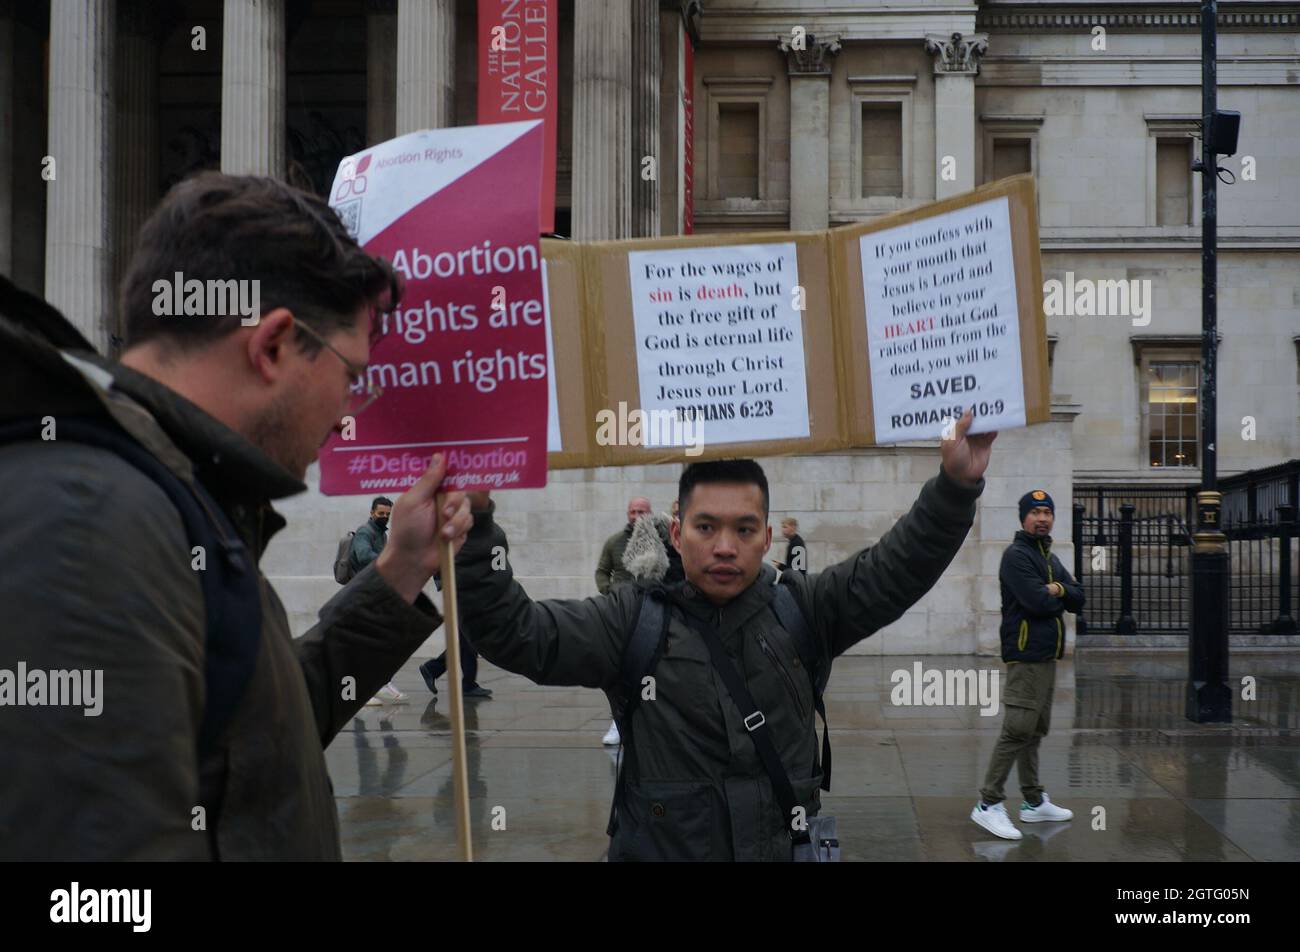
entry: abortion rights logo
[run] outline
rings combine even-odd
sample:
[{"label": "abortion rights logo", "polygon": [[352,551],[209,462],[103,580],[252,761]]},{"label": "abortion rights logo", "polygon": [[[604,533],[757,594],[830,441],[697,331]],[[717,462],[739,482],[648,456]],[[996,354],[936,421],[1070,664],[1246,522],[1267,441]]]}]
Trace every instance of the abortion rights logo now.
[{"label": "abortion rights logo", "polygon": [[368,179],[365,173],[371,162],[372,155],[367,154],[358,160],[353,157],[345,158],[340,165],[337,185],[335,189],[332,204],[340,218],[348,234],[355,240],[359,233],[362,201],[360,196],[364,194],[368,186]]}]

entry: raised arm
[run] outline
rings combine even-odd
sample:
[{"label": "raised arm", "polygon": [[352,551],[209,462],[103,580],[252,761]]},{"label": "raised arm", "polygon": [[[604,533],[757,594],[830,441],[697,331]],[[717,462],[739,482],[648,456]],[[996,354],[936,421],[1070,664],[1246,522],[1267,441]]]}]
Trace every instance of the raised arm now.
[{"label": "raised arm", "polygon": [[468,635],[478,651],[492,663],[541,684],[609,688],[617,681],[623,648],[634,619],[638,595],[634,586],[619,586],[610,594],[584,599],[533,601],[514,578],[508,559],[508,540],[494,519],[495,503],[484,501],[484,508],[474,510],[474,525],[455,564],[460,613]]},{"label": "raised arm", "polygon": [[969,434],[974,415],[968,410],[941,442],[941,472],[925,484],[912,508],[875,545],[820,573],[808,576],[817,628],[833,657],[898,618],[935,584],[955,556],[971,527],[996,433]]},{"label": "raised arm", "polygon": [[[320,610],[320,623],[295,643],[323,744],[327,744],[347,720],[381,687],[442,620],[421,590],[441,565],[443,546],[450,540],[454,550],[462,545],[471,521],[469,502],[461,491],[440,495],[437,491],[446,473],[445,457],[436,453],[428,470],[398,500],[393,510],[392,527],[383,552]],[[344,677],[355,678],[350,690],[344,698]]]},{"label": "raised arm", "polygon": [[874,545],[824,571],[809,575],[819,630],[835,657],[856,643],[894,621],[935,585],[958,551],[974,520],[975,501],[983,490],[983,480],[972,486],[960,485],[942,470],[925,484],[912,508]]},{"label": "raised arm", "polygon": [[[384,579],[375,563],[366,566],[319,611],[319,622],[293,644],[307,686],[322,746],[327,746],[352,717],[386,683],[443,620],[429,599],[420,593],[412,604],[398,594]],[[352,678],[345,692],[345,678]]]}]

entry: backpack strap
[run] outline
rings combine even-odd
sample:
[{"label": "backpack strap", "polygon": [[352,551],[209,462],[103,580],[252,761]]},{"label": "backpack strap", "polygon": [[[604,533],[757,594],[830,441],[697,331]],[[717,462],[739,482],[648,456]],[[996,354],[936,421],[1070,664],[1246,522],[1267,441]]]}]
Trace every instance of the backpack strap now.
[{"label": "backpack strap", "polygon": [[823,693],[829,677],[830,665],[823,660],[806,619],[789,586],[778,581],[775,587],[775,597],[771,607],[782,627],[791,634],[799,657],[812,683],[815,708],[822,721],[823,727],[821,762],[823,777],[821,789],[828,792],[831,788],[832,755]]},{"label": "backpack strap", "polygon": [[810,839],[806,821],[802,829],[796,829],[792,823],[799,805],[791,782],[767,727],[765,716],[750,693],[744,679],[727,654],[717,630],[711,625],[685,612],[685,620],[705,641],[713,666],[723,681],[728,693],[742,716],[743,722],[770,780],[773,792],[781,809],[786,829],[794,845],[808,844]]},{"label": "backpack strap", "polygon": [[[618,697],[613,705],[615,718],[621,738],[620,747],[627,750],[630,756],[633,748],[630,744],[633,714],[640,700],[643,679],[656,668],[666,640],[669,617],[662,587],[657,586],[644,590],[641,594],[633,633],[624,650],[620,668]],[[620,760],[607,834],[612,836],[616,827],[616,814],[618,806],[624,799],[628,766]]]},{"label": "backpack strap", "polygon": [[[204,673],[206,700],[198,738],[199,764],[217,749],[245,694],[256,665],[261,635],[261,600],[255,561],[218,504],[197,481],[187,484],[125,432],[105,422],[80,418],[59,418],[57,437],[111,451],[153,481],[167,496],[181,518],[189,544],[203,547],[206,568],[198,573],[205,601],[205,628]],[[0,445],[39,439],[40,425],[35,419],[0,425]],[[220,808],[221,783],[212,790],[202,790],[209,815],[209,830],[214,832]]]}]

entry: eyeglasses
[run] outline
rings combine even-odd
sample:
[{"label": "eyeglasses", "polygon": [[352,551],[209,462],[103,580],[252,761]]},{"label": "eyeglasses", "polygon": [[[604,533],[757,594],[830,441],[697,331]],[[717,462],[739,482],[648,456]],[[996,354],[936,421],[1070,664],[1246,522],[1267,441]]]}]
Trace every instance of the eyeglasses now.
[{"label": "eyeglasses", "polygon": [[382,388],[370,381],[364,367],[359,368],[328,342],[318,332],[299,320],[295,327],[329,350],[343,362],[351,378],[351,392],[347,414],[354,417],[362,413],[382,395]]}]

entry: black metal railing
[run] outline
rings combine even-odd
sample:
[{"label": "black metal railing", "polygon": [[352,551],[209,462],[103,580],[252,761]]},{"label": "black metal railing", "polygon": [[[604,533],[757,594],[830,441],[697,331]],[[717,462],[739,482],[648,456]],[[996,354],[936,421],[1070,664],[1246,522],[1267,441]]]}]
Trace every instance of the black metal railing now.
[{"label": "black metal railing", "polygon": [[[1073,499],[1075,574],[1085,589],[1088,603],[1077,621],[1078,634],[1186,634],[1191,626],[1191,559],[1196,486],[1107,486],[1081,487]],[[1221,480],[1225,532],[1228,538],[1231,572],[1231,632],[1238,633],[1297,634],[1296,607],[1300,600],[1300,558],[1296,500],[1300,497],[1300,460]]]},{"label": "black metal railing", "polygon": [[1164,485],[1111,484],[1075,488],[1073,501],[1077,507],[1082,504],[1085,517],[1119,519],[1122,505],[1132,505],[1135,519],[1172,516],[1189,525],[1194,522],[1196,486],[1192,484]]},{"label": "black metal railing", "polygon": [[1190,557],[1191,535],[1183,516],[1169,513],[1138,517],[1135,503],[1119,503],[1117,516],[1088,517],[1082,504],[1074,503],[1075,570],[1088,598],[1084,611],[1076,620],[1079,634],[1108,632],[1122,634],[1151,633],[1178,633],[1186,631],[1190,620]]},{"label": "black metal railing", "polygon": [[1268,512],[1268,520],[1242,521],[1225,525],[1224,531],[1228,539],[1232,630],[1272,634],[1296,635],[1295,604],[1300,597],[1296,569],[1300,561],[1294,548],[1297,540],[1296,507],[1281,503]]},{"label": "black metal railing", "polygon": [[1285,463],[1219,479],[1218,487],[1222,495],[1222,518],[1225,526],[1244,523],[1267,523],[1277,521],[1279,508],[1285,506],[1300,507],[1300,460],[1292,460]]}]

